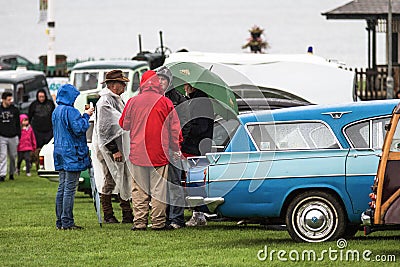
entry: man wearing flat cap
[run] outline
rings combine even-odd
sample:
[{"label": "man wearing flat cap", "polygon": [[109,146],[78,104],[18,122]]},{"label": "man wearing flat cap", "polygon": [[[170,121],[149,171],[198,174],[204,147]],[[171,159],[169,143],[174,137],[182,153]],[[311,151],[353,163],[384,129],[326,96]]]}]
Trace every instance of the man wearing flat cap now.
[{"label": "man wearing flat cap", "polygon": [[128,169],[125,163],[122,141],[124,132],[118,123],[125,105],[120,95],[125,92],[126,84],[130,80],[124,76],[122,70],[113,70],[106,73],[105,80],[101,83],[107,86],[99,92],[100,97],[96,105],[94,124],[94,129],[92,139],[94,154],[93,163],[97,178],[103,177],[103,185],[101,191],[101,200],[104,216],[104,223],[119,223],[113,211],[111,198],[113,194],[118,194],[119,198],[120,206],[122,210],[122,223],[133,223],[133,218],[132,209],[130,204],[131,192],[131,184],[128,173]]}]

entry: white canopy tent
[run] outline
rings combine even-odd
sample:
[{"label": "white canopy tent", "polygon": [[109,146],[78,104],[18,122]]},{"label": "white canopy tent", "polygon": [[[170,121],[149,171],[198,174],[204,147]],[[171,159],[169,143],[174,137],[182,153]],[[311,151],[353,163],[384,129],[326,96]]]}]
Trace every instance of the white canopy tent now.
[{"label": "white canopy tent", "polygon": [[354,81],[355,75],[354,71],[346,69],[344,65],[334,62],[330,62],[321,57],[310,54],[276,55],[270,54],[249,54],[243,53],[239,54],[219,53],[187,52],[179,52],[168,55],[165,64],[175,62],[195,62],[205,67],[210,69],[221,77],[230,86],[245,84],[278,89],[295,95],[315,104],[328,104],[350,102],[354,101]]}]

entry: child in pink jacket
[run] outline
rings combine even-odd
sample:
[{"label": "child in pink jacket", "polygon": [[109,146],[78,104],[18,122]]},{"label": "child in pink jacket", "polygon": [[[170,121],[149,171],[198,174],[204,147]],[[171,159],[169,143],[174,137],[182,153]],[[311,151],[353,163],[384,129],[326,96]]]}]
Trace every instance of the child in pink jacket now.
[{"label": "child in pink jacket", "polygon": [[29,123],[29,119],[27,115],[25,114],[21,114],[20,116],[21,130],[21,137],[17,148],[18,154],[17,171],[19,175],[22,160],[25,160],[26,168],[26,174],[27,176],[31,176],[30,169],[31,166],[30,161],[30,155],[32,151],[35,151],[36,147],[36,139],[32,128]]}]

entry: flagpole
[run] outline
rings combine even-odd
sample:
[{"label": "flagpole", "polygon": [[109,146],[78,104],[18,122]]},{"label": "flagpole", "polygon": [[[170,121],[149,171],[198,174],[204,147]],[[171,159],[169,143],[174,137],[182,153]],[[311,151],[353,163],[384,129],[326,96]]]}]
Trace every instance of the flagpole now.
[{"label": "flagpole", "polygon": [[55,23],[54,4],[55,0],[48,0],[47,24],[48,36],[48,41],[47,62],[47,75],[50,76],[54,76],[55,69],[56,63],[55,51],[54,47],[55,43]]},{"label": "flagpole", "polygon": [[387,89],[386,91],[387,95],[386,99],[393,99],[394,94],[393,90],[394,86],[394,80],[392,76],[392,1],[390,0],[388,2],[388,18],[387,23],[388,23],[387,27],[388,33],[388,66],[387,83],[386,81]]}]

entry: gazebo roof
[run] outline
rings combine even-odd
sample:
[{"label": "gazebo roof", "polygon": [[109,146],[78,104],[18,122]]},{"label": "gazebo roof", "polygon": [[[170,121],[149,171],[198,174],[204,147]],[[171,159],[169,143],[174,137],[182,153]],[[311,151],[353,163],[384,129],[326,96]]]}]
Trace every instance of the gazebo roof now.
[{"label": "gazebo roof", "polygon": [[[364,19],[362,20],[371,19],[387,19],[388,13],[388,0],[354,0],[344,5],[327,12],[321,13],[328,19]],[[392,0],[392,17],[400,19],[400,0]]]}]

